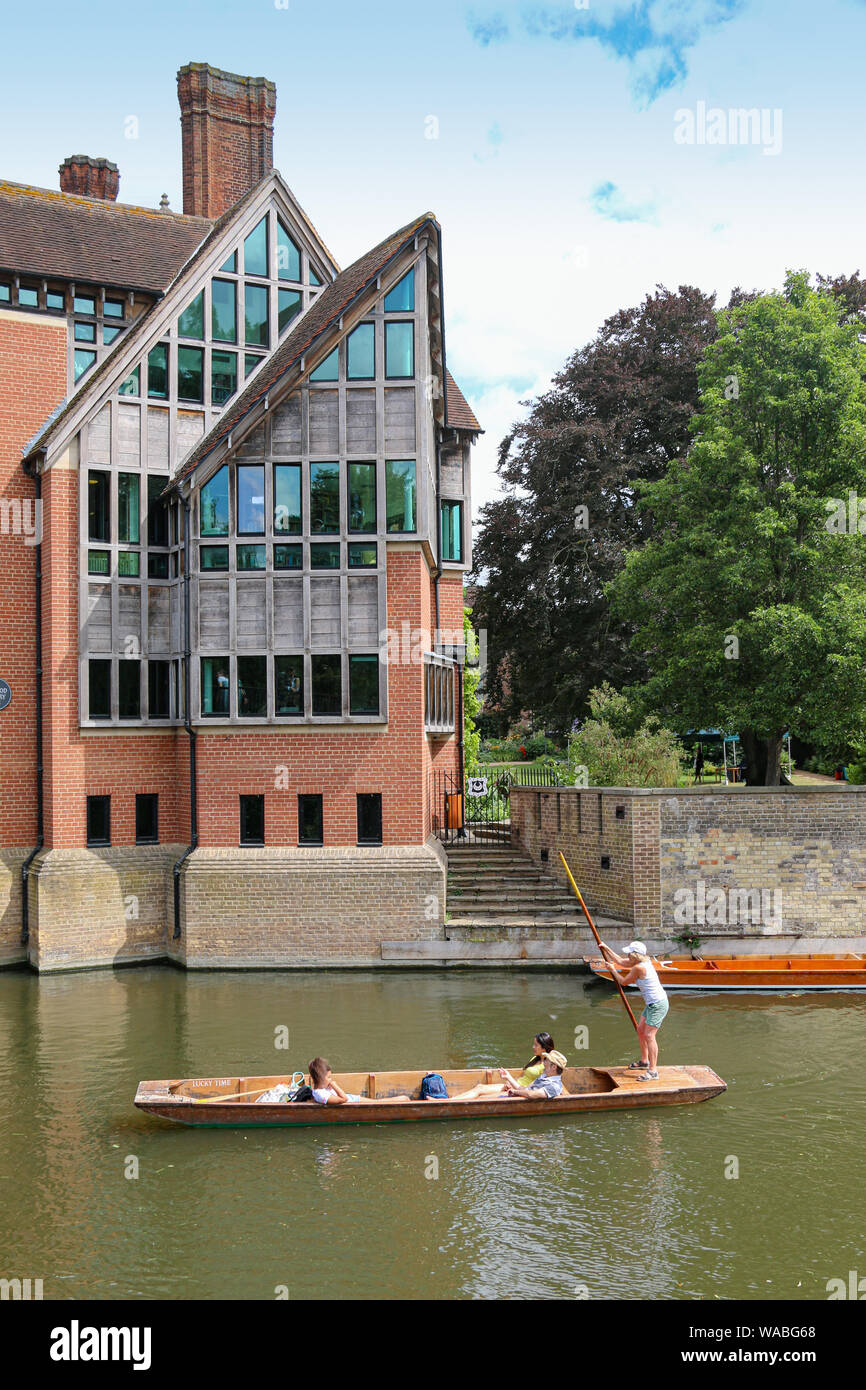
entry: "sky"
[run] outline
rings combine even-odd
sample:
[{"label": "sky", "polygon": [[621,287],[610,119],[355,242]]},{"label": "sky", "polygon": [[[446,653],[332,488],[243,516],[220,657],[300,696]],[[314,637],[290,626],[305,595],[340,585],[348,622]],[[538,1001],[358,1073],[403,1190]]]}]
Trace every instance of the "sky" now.
[{"label": "sky", "polygon": [[[276,82],[275,163],[342,266],[423,211],[433,211],[442,223],[447,359],[485,431],[474,453],[473,513],[502,490],[495,465],[500,441],[575,350],[590,340],[606,317],[639,301],[657,285],[694,284],[725,301],[732,286],[767,289],[780,285],[789,266],[836,275],[866,268],[861,229],[866,225],[862,146],[862,54],[866,40],[866,0],[561,0],[543,4],[442,0],[433,6],[399,0],[153,0],[136,8],[98,0],[76,5],[46,0],[4,15],[5,72],[0,97],[3,178],[57,188],[60,160],[74,152],[107,157],[119,164],[121,200],[155,207],[164,191],[177,211],[183,206],[176,68],[193,60]],[[759,113],[753,123],[728,115],[741,109]]]}]

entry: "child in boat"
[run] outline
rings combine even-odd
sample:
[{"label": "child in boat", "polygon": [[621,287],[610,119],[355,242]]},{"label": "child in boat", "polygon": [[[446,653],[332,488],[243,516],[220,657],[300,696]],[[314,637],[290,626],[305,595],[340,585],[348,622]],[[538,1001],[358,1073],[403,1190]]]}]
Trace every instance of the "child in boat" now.
[{"label": "child in boat", "polygon": [[[630,1063],[629,1068],[641,1071],[638,1081],[658,1080],[658,1054],[657,1031],[667,1014],[669,1007],[669,1001],[643,942],[634,941],[625,948],[626,956],[621,956],[601,942],[602,951],[610,967],[612,978],[623,986],[636,984],[644,999],[644,1008],[638,1023],[638,1034],[644,1055],[639,1061]],[[626,968],[626,973],[619,975],[616,965]]]},{"label": "child in boat", "polygon": [[504,1068],[499,1069],[500,1082],[494,1083],[479,1083],[470,1090],[453,1098],[461,1101],[479,1099],[505,1095],[507,1085],[525,1088],[542,1075],[544,1054],[553,1050],[555,1042],[549,1033],[541,1032],[533,1039],[533,1055],[525,1065],[519,1077],[515,1078]]},{"label": "child in boat", "polygon": [[321,1104],[354,1104],[363,1103],[365,1099],[356,1094],[347,1093],[334,1081],[329,1061],[321,1057],[316,1057],[309,1063],[309,1073],[314,1102]]}]

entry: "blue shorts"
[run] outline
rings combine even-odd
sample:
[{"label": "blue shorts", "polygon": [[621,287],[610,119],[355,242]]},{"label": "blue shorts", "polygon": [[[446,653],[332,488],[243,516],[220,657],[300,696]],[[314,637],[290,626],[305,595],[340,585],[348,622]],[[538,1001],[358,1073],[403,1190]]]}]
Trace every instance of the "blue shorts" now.
[{"label": "blue shorts", "polygon": [[669,1001],[666,997],[664,1000],[651,1003],[646,1005],[641,1016],[642,1019],[648,1027],[657,1028],[662,1024],[669,1010]]}]

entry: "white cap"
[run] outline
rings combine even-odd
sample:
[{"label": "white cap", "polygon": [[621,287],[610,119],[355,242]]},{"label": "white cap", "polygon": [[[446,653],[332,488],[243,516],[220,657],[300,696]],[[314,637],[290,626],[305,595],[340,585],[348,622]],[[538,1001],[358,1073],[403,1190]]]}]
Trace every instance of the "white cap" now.
[{"label": "white cap", "polygon": [[624,948],[624,953],[628,955],[635,954],[645,955],[648,954],[646,946],[642,941],[634,941]]}]

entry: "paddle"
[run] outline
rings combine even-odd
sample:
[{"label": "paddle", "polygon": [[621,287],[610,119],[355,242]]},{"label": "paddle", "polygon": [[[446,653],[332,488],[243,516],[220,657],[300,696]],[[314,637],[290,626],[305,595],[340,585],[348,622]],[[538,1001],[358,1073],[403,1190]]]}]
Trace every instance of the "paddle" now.
[{"label": "paddle", "polygon": [[[605,949],[595,925],[570,870],[564,855],[560,852],[559,856],[565,869],[572,888],[579,901],[600,950],[605,957]],[[638,1027],[637,1022],[626,997],[623,987],[618,978],[615,974],[613,977],[617,986],[620,996],[636,1031]],[[610,965],[614,963],[607,961]]]}]

